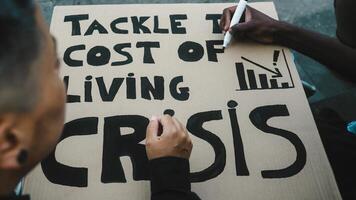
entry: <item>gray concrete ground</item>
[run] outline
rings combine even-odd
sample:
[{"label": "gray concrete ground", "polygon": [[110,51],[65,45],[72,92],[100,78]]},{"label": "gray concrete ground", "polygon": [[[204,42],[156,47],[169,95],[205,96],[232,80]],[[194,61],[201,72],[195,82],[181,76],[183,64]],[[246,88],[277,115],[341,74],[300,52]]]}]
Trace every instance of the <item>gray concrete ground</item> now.
[{"label": "gray concrete ground", "polygon": [[[274,0],[280,19],[299,26],[331,36],[335,36],[336,27],[333,6],[333,0]],[[302,79],[316,86],[318,92],[308,101],[314,102],[335,96],[342,93],[349,92],[356,92],[356,87],[349,84],[341,80],[334,75],[326,68],[320,64],[305,56],[295,52],[295,59],[299,73]],[[39,0],[43,12],[48,23],[49,23],[52,15],[53,7],[57,5],[74,5],[97,4],[125,4],[130,3],[134,4],[149,3],[205,3],[228,2],[236,2],[236,0]],[[268,1],[266,0],[258,0],[261,1]]]}]

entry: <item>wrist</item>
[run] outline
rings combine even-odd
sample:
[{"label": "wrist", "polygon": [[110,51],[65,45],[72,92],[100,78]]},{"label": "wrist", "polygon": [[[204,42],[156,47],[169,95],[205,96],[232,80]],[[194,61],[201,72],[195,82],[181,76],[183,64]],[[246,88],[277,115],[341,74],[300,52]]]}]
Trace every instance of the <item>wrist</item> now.
[{"label": "wrist", "polygon": [[149,161],[150,170],[151,188],[152,194],[167,190],[191,191],[190,190],[189,172],[190,173],[189,161],[186,159],[175,157],[166,157],[162,158],[159,158]]},{"label": "wrist", "polygon": [[285,22],[278,21],[275,25],[274,29],[273,38],[274,44],[275,44],[283,46],[290,47],[290,39],[289,37],[296,31],[295,27]]}]

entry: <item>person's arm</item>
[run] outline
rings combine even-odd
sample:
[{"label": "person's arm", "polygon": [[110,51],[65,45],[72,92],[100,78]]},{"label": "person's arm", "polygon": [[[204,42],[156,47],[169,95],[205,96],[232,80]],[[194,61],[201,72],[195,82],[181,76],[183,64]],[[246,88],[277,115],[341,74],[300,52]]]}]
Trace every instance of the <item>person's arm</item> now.
[{"label": "person's arm", "polygon": [[30,196],[29,195],[19,196],[14,195],[16,194],[12,194],[9,196],[0,196],[0,200],[30,200]]},{"label": "person's arm", "polygon": [[152,160],[150,162],[151,187],[152,195],[151,199],[154,200],[198,200],[200,199],[195,193],[191,192],[191,187],[189,179],[189,161],[185,159],[181,158],[173,157],[166,157]]},{"label": "person's arm", "polygon": [[174,118],[166,115],[161,118],[152,118],[147,128],[146,137],[146,151],[150,167],[151,189],[151,200],[201,200],[195,193],[191,192],[191,185],[189,179],[190,168],[189,165],[189,159],[192,149],[192,142],[185,127]]},{"label": "person's arm", "polygon": [[321,34],[303,29],[284,22],[277,21],[262,13],[250,7],[247,8],[246,13],[245,22],[236,25],[229,29],[230,21],[231,17],[235,11],[235,7],[232,7],[225,9],[221,21],[221,28],[225,31],[231,31],[236,38],[248,38],[258,42],[286,46],[314,59],[345,78],[355,83],[356,81],[356,50],[342,43],[338,40]]},{"label": "person's arm", "polygon": [[333,38],[314,32],[310,31],[285,23],[280,23],[274,37],[276,44],[277,44],[291,48],[297,51],[314,59],[320,63],[326,66],[330,69],[336,72],[350,81],[356,83],[356,50],[346,45],[345,45],[335,38]]}]

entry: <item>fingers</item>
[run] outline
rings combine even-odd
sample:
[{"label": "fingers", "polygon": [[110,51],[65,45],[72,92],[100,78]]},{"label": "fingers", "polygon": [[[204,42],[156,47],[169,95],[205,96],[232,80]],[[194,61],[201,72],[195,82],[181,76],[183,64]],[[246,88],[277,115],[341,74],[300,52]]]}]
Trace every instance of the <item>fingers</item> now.
[{"label": "fingers", "polygon": [[175,118],[172,118],[178,130],[184,132],[185,132],[184,129],[185,131],[185,127]]},{"label": "fingers", "polygon": [[[168,115],[164,115],[156,124],[151,121],[148,127],[150,128],[153,127],[156,133],[159,127],[159,124],[160,122],[163,128],[163,132],[162,136],[181,136],[185,138],[189,137],[189,135],[185,127],[182,123],[181,123],[175,118]],[[156,134],[154,134],[152,135],[157,137],[157,133]]]},{"label": "fingers", "polygon": [[190,138],[188,132],[183,124],[179,122],[176,118],[173,118],[174,122],[175,122],[176,126],[178,129],[179,135],[187,141],[185,142],[189,142]]},{"label": "fingers", "polygon": [[246,7],[245,16],[245,22],[248,22],[252,20],[252,12],[256,9],[254,9],[249,6]]},{"label": "fingers", "polygon": [[[159,119],[156,117],[151,118],[151,120],[147,128],[146,137],[146,151],[148,159],[151,160],[157,158],[170,156],[179,157],[186,159],[189,159],[192,149],[193,145],[191,140],[185,127],[176,119],[168,115],[165,115]],[[160,123],[164,131],[160,137],[157,133],[159,129]]]},{"label": "fingers", "polygon": [[234,7],[231,7],[224,9],[223,14],[220,20],[220,28],[224,33],[228,31],[229,30],[232,17],[236,9],[236,6],[232,6]]},{"label": "fingers", "polygon": [[[226,8],[223,11],[223,13],[220,19],[220,28],[223,32],[224,33],[228,31],[229,31],[232,17],[236,10],[236,7],[238,6],[234,6]],[[245,11],[240,21],[249,22],[252,18],[253,13],[258,12],[258,11],[253,8],[249,6],[247,6]]]},{"label": "fingers", "polygon": [[227,10],[229,9],[224,9],[223,14],[220,20],[220,28],[223,32],[223,33],[227,32],[230,26],[231,17],[231,13]]},{"label": "fingers", "polygon": [[150,122],[147,127],[146,134],[146,140],[151,140],[157,137],[158,136],[159,128],[159,119],[157,117],[153,116],[150,121]]},{"label": "fingers", "polygon": [[168,115],[166,115],[161,118],[161,122],[163,127],[163,132],[162,136],[176,136],[181,135],[185,137],[186,137],[187,133],[187,132],[184,126],[175,118]]},{"label": "fingers", "polygon": [[178,128],[177,128],[175,123],[172,117],[168,115],[164,115],[161,119],[160,121],[162,125],[163,131],[162,135],[163,137],[166,136],[171,136],[171,135],[176,133]]}]

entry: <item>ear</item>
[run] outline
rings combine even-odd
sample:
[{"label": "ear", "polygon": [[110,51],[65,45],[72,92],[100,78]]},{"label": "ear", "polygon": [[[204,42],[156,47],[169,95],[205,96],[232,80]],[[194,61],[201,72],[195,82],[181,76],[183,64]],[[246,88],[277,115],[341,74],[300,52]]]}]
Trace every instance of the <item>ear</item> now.
[{"label": "ear", "polygon": [[6,115],[1,115],[0,118],[0,170],[11,170],[18,169],[22,166],[21,165],[18,161],[18,157],[21,151],[20,136],[13,130],[14,128],[16,116],[8,114]]}]

